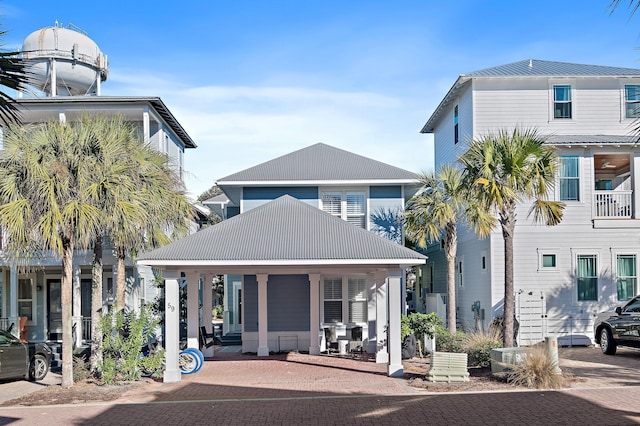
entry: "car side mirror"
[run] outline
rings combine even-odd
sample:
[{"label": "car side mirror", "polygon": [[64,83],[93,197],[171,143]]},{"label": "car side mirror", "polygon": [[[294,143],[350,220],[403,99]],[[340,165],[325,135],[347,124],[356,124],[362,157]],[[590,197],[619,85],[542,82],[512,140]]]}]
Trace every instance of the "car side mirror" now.
[{"label": "car side mirror", "polygon": [[615,311],[617,315],[621,315],[622,311],[622,308],[619,306],[615,308]]}]

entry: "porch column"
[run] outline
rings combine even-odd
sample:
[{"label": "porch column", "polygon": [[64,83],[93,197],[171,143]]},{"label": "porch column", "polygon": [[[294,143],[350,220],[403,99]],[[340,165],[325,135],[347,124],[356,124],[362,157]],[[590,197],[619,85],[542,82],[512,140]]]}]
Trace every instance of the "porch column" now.
[{"label": "porch column", "polygon": [[258,345],[258,356],[269,356],[268,337],[268,319],[267,296],[267,286],[268,274],[257,274],[258,290],[258,330],[259,334]]},{"label": "porch column", "polygon": [[75,343],[76,347],[80,347],[82,343],[83,330],[82,329],[82,322],[81,303],[82,299],[81,290],[81,282],[80,275],[81,271],[79,265],[73,264],[72,291],[72,326],[75,327],[75,335],[71,335],[75,338]]},{"label": "porch column", "polygon": [[367,344],[365,348],[367,353],[376,353],[377,339],[377,328],[376,291],[376,281],[374,273],[368,273],[366,278],[367,294],[367,316],[368,320],[367,335]]},{"label": "porch column", "polygon": [[320,274],[309,274],[310,292],[310,301],[309,299],[310,306],[309,310],[310,314],[310,338],[309,355],[320,355],[320,350],[319,334],[320,328],[320,317],[319,319],[320,311],[319,307],[320,301]]},{"label": "porch column", "polygon": [[633,207],[632,214],[632,218],[636,219],[640,218],[640,152],[635,152],[632,158],[631,171],[631,175],[633,180],[632,185],[633,191],[632,196],[633,198],[632,203]]},{"label": "porch column", "polygon": [[199,323],[199,284],[200,274],[196,271],[191,271],[186,273],[187,289],[187,346],[190,348],[194,348],[199,349],[199,339],[198,335]]},{"label": "porch column", "polygon": [[391,269],[388,274],[388,292],[387,296],[388,304],[389,321],[388,334],[388,349],[389,353],[388,376],[401,377],[403,374],[403,368],[401,356],[401,318],[402,296],[401,292],[402,288],[402,273],[401,269]]},{"label": "porch column", "polygon": [[9,294],[8,313],[7,317],[9,322],[8,326],[14,325],[12,330],[12,334],[19,338],[20,330],[18,318],[18,275],[17,268],[11,265],[9,275],[10,273],[9,282]]},{"label": "porch column", "polygon": [[[203,302],[202,321],[207,331],[211,330],[212,334],[214,332],[212,322],[212,274],[208,273],[202,275],[203,289]],[[212,345],[211,347],[207,348],[202,348],[203,355],[206,357],[214,357],[214,349]]]},{"label": "porch column", "polygon": [[376,286],[376,291],[375,295],[376,305],[376,363],[388,363],[388,334],[386,328],[388,324],[387,305],[387,293],[386,272],[378,272],[375,274]]},{"label": "porch column", "polygon": [[165,285],[165,331],[164,335],[165,345],[165,359],[166,363],[163,378],[163,382],[176,382],[181,380],[181,372],[179,368],[179,302],[179,283],[178,285],[179,272],[175,271],[164,271]]}]

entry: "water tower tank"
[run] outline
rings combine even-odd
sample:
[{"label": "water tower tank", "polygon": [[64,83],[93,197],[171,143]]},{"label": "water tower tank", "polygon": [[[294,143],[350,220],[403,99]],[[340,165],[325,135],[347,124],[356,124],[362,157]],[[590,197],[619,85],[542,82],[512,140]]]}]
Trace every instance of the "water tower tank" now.
[{"label": "water tower tank", "polygon": [[43,28],[32,33],[24,39],[22,51],[23,58],[27,60],[31,85],[51,96],[64,95],[83,95],[100,94],[100,83],[106,80],[108,72],[107,58],[100,50],[95,42],[89,38],[85,32],[71,25],[66,28],[59,26],[56,21],[56,26]]}]

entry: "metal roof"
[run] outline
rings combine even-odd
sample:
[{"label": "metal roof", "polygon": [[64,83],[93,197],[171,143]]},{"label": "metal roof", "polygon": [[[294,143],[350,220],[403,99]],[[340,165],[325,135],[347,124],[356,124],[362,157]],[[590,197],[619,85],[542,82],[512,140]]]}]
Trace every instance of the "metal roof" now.
[{"label": "metal roof", "polygon": [[640,69],[591,65],[529,59],[512,63],[475,71],[461,75],[469,77],[497,77],[520,76],[640,76]]},{"label": "metal roof", "polygon": [[525,78],[550,77],[640,77],[640,69],[591,65],[529,59],[512,63],[461,74],[445,96],[422,128],[420,133],[430,133],[434,131],[435,125],[444,109],[473,78],[503,78],[514,77]]},{"label": "metal roof", "polygon": [[250,183],[305,182],[354,181],[400,181],[397,183],[416,183],[418,178],[415,173],[375,160],[324,144],[318,143],[222,178],[217,181],[217,185],[237,185]]},{"label": "metal roof", "polygon": [[137,258],[141,264],[163,266],[181,265],[260,264],[324,264],[331,262],[342,264],[420,264],[427,260],[425,256],[329,214],[286,195],[249,211],[221,222],[163,247],[141,255]]},{"label": "metal roof", "polygon": [[196,148],[197,146],[186,131],[159,97],[109,96],[57,96],[55,97],[31,98],[18,98],[15,102],[18,107],[28,110],[30,105],[39,105],[74,104],[78,105],[87,104],[101,104],[113,106],[113,104],[150,104],[153,108],[182,141],[186,148]]},{"label": "metal roof", "polygon": [[554,145],[632,145],[638,144],[639,136],[623,135],[551,135],[546,137],[545,137],[547,144]]}]

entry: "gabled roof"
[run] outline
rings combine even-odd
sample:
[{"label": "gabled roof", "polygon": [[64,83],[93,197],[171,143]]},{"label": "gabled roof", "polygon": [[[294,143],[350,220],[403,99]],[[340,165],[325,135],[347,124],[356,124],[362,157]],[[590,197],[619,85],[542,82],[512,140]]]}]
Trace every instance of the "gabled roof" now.
[{"label": "gabled roof", "polygon": [[461,74],[435,110],[421,130],[421,133],[432,133],[437,122],[444,110],[461,91],[472,79],[501,78],[517,77],[521,78],[556,77],[640,77],[640,69],[591,65],[529,59],[512,63]]},{"label": "gabled roof", "polygon": [[163,247],[141,255],[138,259],[139,263],[152,266],[287,265],[325,265],[329,264],[352,265],[394,264],[413,265],[424,263],[427,258],[420,254],[300,201],[286,195],[261,206],[188,236]]},{"label": "gabled roof", "polygon": [[196,148],[197,146],[186,131],[159,97],[118,96],[57,96],[55,97],[29,98],[20,98],[16,100],[16,104],[20,108],[28,109],[33,106],[40,105],[50,105],[63,104],[76,105],[80,106],[84,104],[89,105],[95,104],[100,105],[129,104],[137,104],[139,105],[150,104],[171,129],[182,141],[186,148]]},{"label": "gabled roof", "polygon": [[417,183],[417,175],[412,172],[372,159],[321,143],[318,143],[222,178],[216,182],[220,186],[255,184],[267,185],[274,184],[319,184],[331,182],[358,183],[392,182],[397,183]]}]

